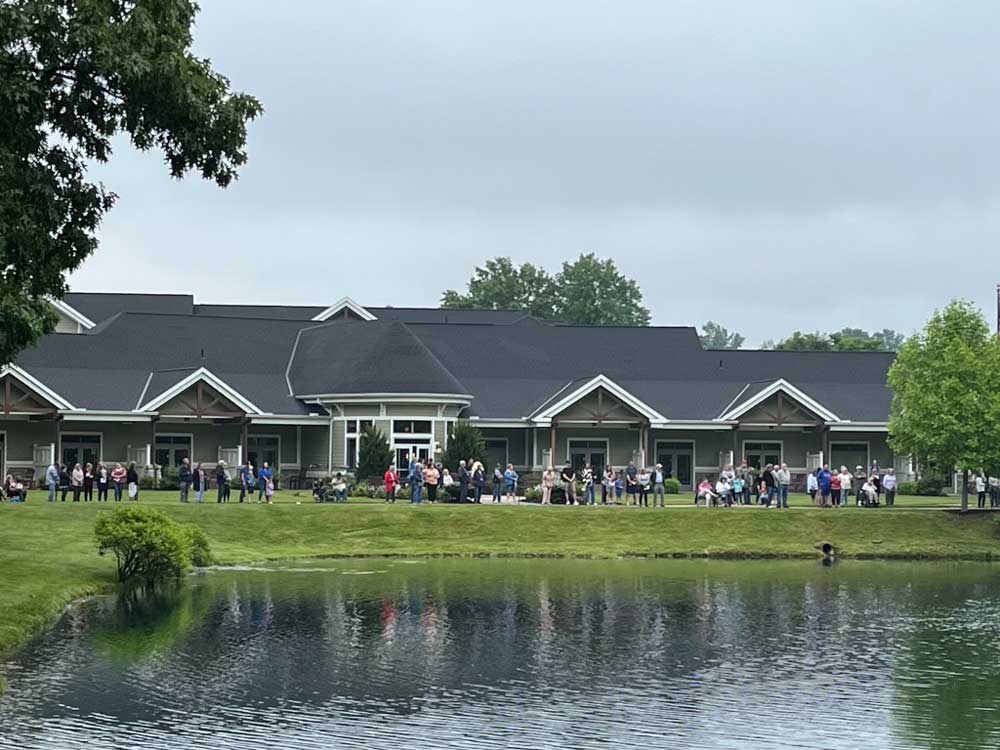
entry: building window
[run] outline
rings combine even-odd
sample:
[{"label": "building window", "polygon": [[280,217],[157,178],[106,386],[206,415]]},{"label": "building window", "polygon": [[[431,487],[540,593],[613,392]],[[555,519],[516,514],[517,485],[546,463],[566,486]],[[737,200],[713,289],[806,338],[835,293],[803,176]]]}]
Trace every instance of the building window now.
[{"label": "building window", "polygon": [[759,470],[764,466],[768,464],[780,464],[783,459],[782,443],[778,442],[745,442],[743,454],[749,465]]},{"label": "building window", "polygon": [[575,470],[580,471],[585,465],[590,464],[592,468],[597,474],[601,474],[607,462],[608,444],[605,440],[590,440],[570,439],[567,447],[568,459]]},{"label": "building window", "polygon": [[830,447],[831,455],[829,461],[831,468],[844,466],[853,472],[858,465],[868,470],[871,465],[869,453],[869,446],[867,442],[831,442]]},{"label": "building window", "polygon": [[101,435],[95,434],[81,434],[63,433],[61,437],[61,462],[71,469],[78,463],[83,467],[88,463],[95,466],[101,459]]},{"label": "building window", "polygon": [[179,466],[185,458],[190,460],[192,455],[192,437],[188,435],[157,435],[154,450],[154,463],[160,467]]},{"label": "building window", "polygon": [[345,463],[347,468],[352,469],[356,468],[359,458],[359,441],[360,435],[373,425],[373,420],[363,420],[347,420],[345,424],[346,429],[345,440]]},{"label": "building window", "polygon": [[272,469],[278,468],[280,459],[280,438],[274,434],[265,436],[247,436],[247,460],[256,468],[260,468],[266,461]]},{"label": "building window", "polygon": [[432,423],[428,420],[393,420],[393,434],[413,434],[428,435],[432,434]]}]

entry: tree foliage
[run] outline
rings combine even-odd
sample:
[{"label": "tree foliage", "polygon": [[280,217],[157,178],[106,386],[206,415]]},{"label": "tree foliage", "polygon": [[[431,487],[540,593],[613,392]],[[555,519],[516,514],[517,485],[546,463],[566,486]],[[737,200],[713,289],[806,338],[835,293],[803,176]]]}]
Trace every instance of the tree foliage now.
[{"label": "tree foliage", "polygon": [[932,317],[923,330],[904,344],[889,372],[888,381],[894,393],[889,428],[891,446],[895,452],[917,456],[922,463],[942,467],[956,467],[966,473],[962,495],[963,511],[968,508],[967,473],[992,467],[1000,454],[1000,343],[992,334],[983,316],[970,302],[956,301]]},{"label": "tree foliage", "polygon": [[703,348],[713,350],[739,349],[745,341],[745,338],[740,334],[736,332],[731,332],[726,328],[719,324],[712,321],[708,321],[702,327],[702,332],[699,337]]},{"label": "tree foliage", "polygon": [[178,523],[159,510],[135,505],[122,507],[101,515],[95,524],[95,534],[100,555],[111,551],[116,557],[118,581],[140,580],[150,583],[166,578],[178,577],[193,564],[200,565],[210,564],[212,558],[207,539],[199,527],[187,527]]},{"label": "tree foliage", "polygon": [[191,54],[191,31],[198,8],[192,0],[6,0],[0,4],[0,318],[0,362],[6,362],[53,328],[56,319],[46,298],[59,298],[66,292],[66,275],[96,250],[98,225],[115,200],[115,194],[87,180],[87,161],[106,162],[111,157],[113,137],[124,132],[138,150],[162,149],[171,175],[180,178],[192,169],[225,188],[245,161],[246,124],[263,111],[255,98],[231,91],[229,81],[212,69],[209,61]]},{"label": "tree foliage", "polygon": [[444,465],[451,471],[456,471],[461,460],[481,461],[485,467],[487,458],[485,440],[480,429],[466,420],[461,420],[456,422],[449,437],[448,444],[445,454]]},{"label": "tree foliage", "polygon": [[384,473],[394,461],[393,453],[389,443],[384,433],[373,425],[369,425],[360,436],[358,449],[359,453],[357,476],[359,480],[381,479]]},{"label": "tree foliage", "polygon": [[776,343],[766,341],[764,347],[782,350],[809,351],[898,351],[905,339],[904,335],[890,329],[869,333],[863,329],[846,328],[830,333],[796,331],[789,337]]},{"label": "tree foliage", "polygon": [[650,311],[642,305],[643,297],[638,284],[619,272],[613,260],[599,258],[594,253],[582,254],[573,262],[563,262],[560,272],[553,276],[528,262],[516,267],[509,257],[488,259],[483,267],[477,267],[465,294],[447,289],[442,296],[442,308],[498,309],[517,309],[542,319],[554,319],[569,323],[589,325],[649,325]]}]

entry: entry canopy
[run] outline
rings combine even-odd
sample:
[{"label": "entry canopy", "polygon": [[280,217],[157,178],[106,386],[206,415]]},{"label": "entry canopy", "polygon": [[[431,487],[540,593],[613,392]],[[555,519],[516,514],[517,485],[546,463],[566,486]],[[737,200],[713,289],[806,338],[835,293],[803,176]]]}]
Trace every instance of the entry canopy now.
[{"label": "entry canopy", "polygon": [[[838,422],[842,421],[837,415],[800,389],[783,379],[779,379],[772,382],[748,384],[717,418],[717,421],[773,421],[777,423],[787,422],[786,416],[794,417],[796,412],[803,417],[802,410],[805,410],[805,417],[811,421],[820,420],[828,422]],[[786,405],[790,412],[786,415],[781,412],[785,397],[792,402]],[[767,403],[772,400],[776,400],[777,410],[769,409]]]}]

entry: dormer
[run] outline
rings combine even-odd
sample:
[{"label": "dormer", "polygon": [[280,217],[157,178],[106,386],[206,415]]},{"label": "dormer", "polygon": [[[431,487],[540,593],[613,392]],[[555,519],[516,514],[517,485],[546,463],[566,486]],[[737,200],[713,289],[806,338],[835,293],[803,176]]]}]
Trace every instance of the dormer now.
[{"label": "dormer", "polygon": [[376,320],[376,316],[371,313],[355,301],[348,297],[344,297],[312,318],[313,321],[322,322],[341,319],[371,321]]}]

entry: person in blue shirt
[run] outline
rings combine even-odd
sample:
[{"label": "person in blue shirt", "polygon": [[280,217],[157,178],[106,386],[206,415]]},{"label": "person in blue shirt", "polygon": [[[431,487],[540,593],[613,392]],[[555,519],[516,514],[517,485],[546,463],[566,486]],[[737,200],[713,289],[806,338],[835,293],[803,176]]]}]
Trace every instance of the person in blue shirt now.
[{"label": "person in blue shirt", "polygon": [[825,507],[830,504],[831,485],[833,476],[828,465],[824,465],[818,473],[816,477],[819,491],[821,498],[821,505]]},{"label": "person in blue shirt", "polygon": [[239,502],[243,503],[247,495],[252,493],[252,489],[255,483],[252,466],[249,462],[238,466],[238,473],[241,491],[240,493]]},{"label": "person in blue shirt", "polygon": [[59,469],[54,463],[48,466],[46,473],[46,482],[48,489],[48,502],[55,502],[57,490],[59,483]]},{"label": "person in blue shirt", "polygon": [[411,504],[420,504],[422,500],[423,480],[424,482],[423,468],[419,461],[414,457],[411,456],[409,467],[409,480],[411,492]]},{"label": "person in blue shirt", "polygon": [[267,462],[264,462],[258,474],[257,480],[258,492],[258,504],[267,494],[267,501],[270,502],[270,496],[268,493],[268,486],[273,477],[273,474]]},{"label": "person in blue shirt", "polygon": [[508,464],[503,476],[506,489],[507,500],[516,504],[518,501],[516,495],[518,475],[514,469],[513,464]]}]

